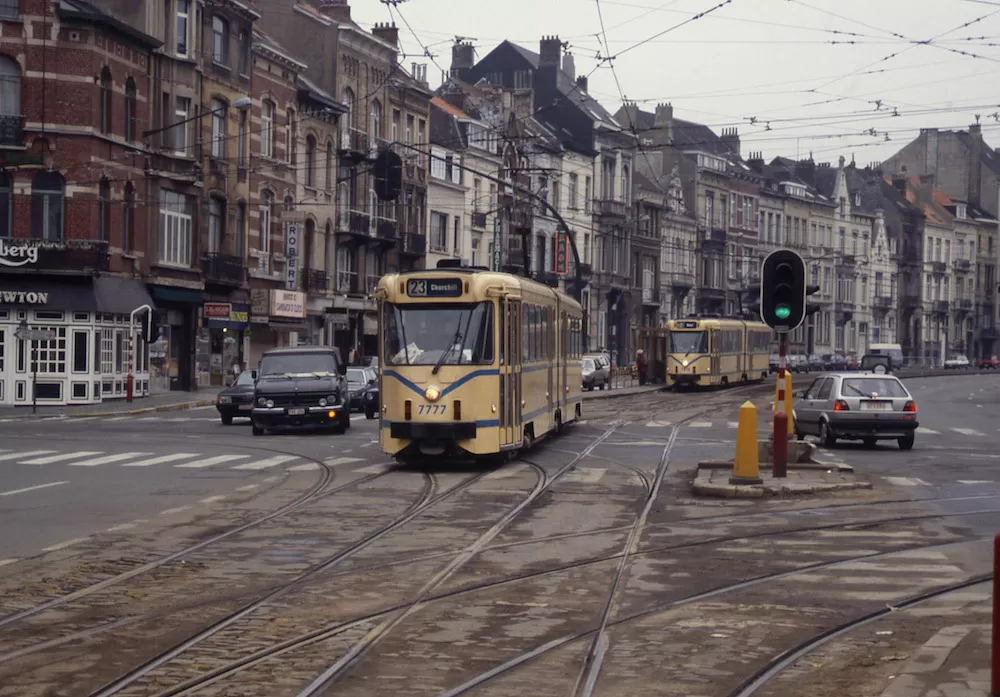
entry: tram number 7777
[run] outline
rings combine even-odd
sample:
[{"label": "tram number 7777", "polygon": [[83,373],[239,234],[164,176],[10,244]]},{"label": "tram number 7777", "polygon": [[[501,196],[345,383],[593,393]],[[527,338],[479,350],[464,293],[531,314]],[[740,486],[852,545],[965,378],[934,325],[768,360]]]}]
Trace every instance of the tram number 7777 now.
[{"label": "tram number 7777", "polygon": [[418,415],[437,415],[446,413],[447,409],[447,405],[439,404],[423,404],[418,406]]}]

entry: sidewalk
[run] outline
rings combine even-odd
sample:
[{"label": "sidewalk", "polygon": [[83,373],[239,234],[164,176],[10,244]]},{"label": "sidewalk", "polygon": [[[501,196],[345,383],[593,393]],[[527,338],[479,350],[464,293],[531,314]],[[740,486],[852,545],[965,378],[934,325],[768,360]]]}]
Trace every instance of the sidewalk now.
[{"label": "sidewalk", "polygon": [[122,399],[109,400],[99,404],[68,406],[38,406],[37,414],[33,414],[30,404],[26,406],[8,406],[0,407],[0,419],[33,419],[59,417],[72,418],[138,415],[159,412],[189,409],[214,404],[215,397],[222,388],[216,386],[189,392],[170,392],[137,398],[131,404]]}]

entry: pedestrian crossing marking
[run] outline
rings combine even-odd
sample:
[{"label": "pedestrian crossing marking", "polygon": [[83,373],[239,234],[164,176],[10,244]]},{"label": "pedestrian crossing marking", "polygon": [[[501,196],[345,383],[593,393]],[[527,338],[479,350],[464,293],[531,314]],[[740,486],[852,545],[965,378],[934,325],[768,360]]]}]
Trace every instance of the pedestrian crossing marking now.
[{"label": "pedestrian crossing marking", "polygon": [[994,484],[997,482],[990,480],[957,480],[959,484],[972,485],[990,484]]},{"label": "pedestrian crossing marking", "polygon": [[736,421],[727,421],[727,426],[732,429],[738,428],[740,422]]},{"label": "pedestrian crossing marking", "polygon": [[697,421],[687,424],[691,428],[709,428],[712,426],[712,422],[702,421]]},{"label": "pedestrian crossing marking", "polygon": [[969,436],[982,436],[986,435],[977,430],[969,428],[952,427],[951,430],[956,432],[962,435]]},{"label": "pedestrian crossing marking", "polygon": [[379,474],[392,469],[393,465],[384,463],[381,464],[373,465],[353,470],[355,473],[374,474]]},{"label": "pedestrian crossing marking", "polygon": [[[669,421],[650,421],[645,424],[646,427],[655,428],[669,427],[672,423]],[[583,421],[579,423],[584,423]]]},{"label": "pedestrian crossing marking", "polygon": [[167,455],[140,460],[133,462],[123,463],[122,467],[146,467],[159,464],[198,457],[199,453],[175,453]]},{"label": "pedestrian crossing marking", "polygon": [[924,427],[918,427],[915,432],[928,435],[939,435],[940,433],[939,431]]},{"label": "pedestrian crossing marking", "polygon": [[6,461],[13,460],[24,457],[30,457],[36,455],[41,455],[50,454],[58,452],[53,450],[34,450],[36,451],[16,452],[0,455],[0,461]]},{"label": "pedestrian crossing marking", "polygon": [[249,458],[251,455],[241,454],[231,454],[229,455],[221,455],[184,464],[174,465],[174,467],[179,468],[199,469],[209,467],[214,465],[241,459]]},{"label": "pedestrian crossing marking", "polygon": [[230,469],[236,470],[253,470],[253,471],[265,469],[290,461],[302,459],[298,456],[279,455],[267,459],[235,466]]},{"label": "pedestrian crossing marking", "polygon": [[89,467],[118,462],[134,458],[140,456],[150,455],[150,453],[144,452],[127,452],[122,453],[93,458],[77,462],[70,462],[68,466],[85,467]]},{"label": "pedestrian crossing marking", "polygon": [[328,466],[335,466],[357,462],[361,462],[364,460],[361,458],[349,457],[337,457],[335,458],[331,458],[324,460],[324,464]]},{"label": "pedestrian crossing marking", "polygon": [[603,468],[576,468],[562,477],[562,481],[572,483],[593,484],[601,479],[607,470]]},{"label": "pedestrian crossing marking", "polygon": [[104,451],[83,451],[72,453],[64,453],[20,461],[18,464],[40,465],[51,464],[57,462],[91,456],[102,455]]},{"label": "pedestrian crossing marking", "polygon": [[313,462],[302,464],[289,467],[288,470],[297,472],[300,471],[310,471],[318,469],[321,466],[317,463]]},{"label": "pedestrian crossing marking", "polygon": [[928,482],[918,478],[896,477],[885,477],[886,481],[893,485],[902,486],[909,486],[928,485]]}]

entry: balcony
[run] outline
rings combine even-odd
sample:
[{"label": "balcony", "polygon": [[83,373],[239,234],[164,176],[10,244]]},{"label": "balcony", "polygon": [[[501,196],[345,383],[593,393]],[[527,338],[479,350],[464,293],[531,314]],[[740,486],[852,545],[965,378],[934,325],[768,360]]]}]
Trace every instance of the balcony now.
[{"label": "balcony", "polygon": [[400,254],[417,257],[423,257],[426,252],[426,235],[415,233],[405,233],[400,238],[400,243],[396,249]]},{"label": "balcony", "polygon": [[25,121],[25,117],[17,115],[0,115],[0,146],[19,146],[23,145],[23,133]]},{"label": "balcony", "polygon": [[995,327],[982,327],[980,334],[980,338],[988,340],[995,340],[1000,337],[1000,333],[998,333],[998,329]]},{"label": "balcony", "polygon": [[[0,266],[5,274],[25,274],[43,271],[47,273],[81,275],[107,271],[109,267],[108,241],[86,240],[46,240],[14,237],[0,239],[0,256],[14,263],[24,261],[24,265],[12,266]],[[3,253],[4,248],[32,248],[27,253],[17,249],[18,255]]]},{"label": "balcony", "polygon": [[391,241],[395,241],[397,237],[398,225],[395,220],[380,218],[374,219],[374,228],[373,232],[375,237],[381,240]]},{"label": "balcony", "polygon": [[471,218],[471,223],[472,227],[479,229],[485,229],[487,224],[487,213],[473,212]]},{"label": "balcony", "polygon": [[593,211],[595,215],[609,217],[615,217],[625,219],[628,215],[628,207],[626,203],[618,201],[595,199],[593,202]]},{"label": "balcony", "polygon": [[330,285],[330,281],[329,276],[325,270],[317,269],[306,269],[304,276],[304,290],[311,293],[325,293],[328,289]]},{"label": "balcony", "polygon": [[852,312],[852,314],[855,309],[855,303],[853,300],[849,300],[837,299],[836,306],[838,311],[847,312]]},{"label": "balcony", "polygon": [[945,262],[936,261],[931,263],[932,273],[936,275],[944,275],[947,270],[947,266]]},{"label": "balcony", "polygon": [[206,283],[230,286],[242,286],[245,281],[245,273],[243,261],[240,257],[216,253],[208,253],[203,255],[202,262],[202,269]]},{"label": "balcony", "polygon": [[919,294],[909,293],[911,294],[904,294],[901,299],[903,307],[915,307],[921,305],[921,299]]},{"label": "balcony", "polygon": [[553,288],[557,288],[559,284],[559,277],[554,271],[544,271],[537,274],[536,280],[541,283]]},{"label": "balcony", "polygon": [[349,210],[341,213],[339,217],[337,233],[342,234],[350,234],[364,236],[369,236],[371,231],[371,218],[369,214],[363,211],[353,210]]},{"label": "balcony", "polygon": [[837,259],[837,266],[839,270],[853,272],[856,265],[856,259],[854,255],[843,255]]},{"label": "balcony", "polygon": [[956,309],[960,311],[971,311],[973,307],[973,301],[968,298],[959,298],[956,302]]},{"label": "balcony", "polygon": [[893,304],[893,300],[890,296],[877,295],[874,299],[874,308],[878,310],[888,310],[892,308]]},{"label": "balcony", "polygon": [[954,268],[956,272],[966,273],[971,271],[971,261],[967,259],[955,259],[953,262]]},{"label": "balcony", "polygon": [[720,288],[706,287],[702,287],[698,289],[698,298],[706,300],[721,301],[725,300],[726,293],[724,289]]},{"label": "balcony", "polygon": [[368,155],[369,147],[369,137],[366,132],[351,128],[341,133],[340,151],[341,153],[355,156],[359,154]]},{"label": "balcony", "polygon": [[938,314],[948,314],[950,308],[949,307],[950,303],[946,300],[936,300],[933,304],[933,313]]},{"label": "balcony", "polygon": [[641,288],[641,296],[642,304],[646,306],[656,307],[660,307],[661,303],[660,290],[659,288]]}]

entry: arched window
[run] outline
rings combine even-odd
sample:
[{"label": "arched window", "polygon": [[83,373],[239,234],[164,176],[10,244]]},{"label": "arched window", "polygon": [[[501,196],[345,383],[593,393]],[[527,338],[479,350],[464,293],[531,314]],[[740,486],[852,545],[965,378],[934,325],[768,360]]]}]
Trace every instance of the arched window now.
[{"label": "arched window", "polygon": [[354,92],[349,88],[345,88],[343,92],[343,102],[348,109],[347,113],[341,116],[341,127],[342,137],[341,148],[346,149],[350,147],[349,137],[346,135],[353,124],[352,120],[354,112],[355,98]]},{"label": "arched window", "polygon": [[65,226],[65,180],[58,172],[50,171],[39,171],[32,180],[32,187],[31,236],[36,239],[53,240],[64,240]]},{"label": "arched window", "polygon": [[372,139],[381,138],[382,109],[381,104],[378,100],[373,100],[371,105],[370,122],[369,134]]},{"label": "arched window", "polygon": [[314,136],[308,135],[306,142],[306,160],[305,164],[306,172],[305,171],[306,186],[316,188],[316,160],[317,142]]},{"label": "arched window", "polygon": [[126,110],[125,131],[125,139],[130,142],[135,140],[137,131],[137,93],[135,81],[130,76],[127,80],[125,90],[125,106]]},{"label": "arched window", "polygon": [[213,16],[212,21],[212,32],[213,38],[212,53],[213,61],[220,65],[229,66],[229,25],[227,21],[219,16]]},{"label": "arched window", "polygon": [[225,157],[226,147],[226,137],[228,117],[227,115],[228,109],[227,105],[222,101],[218,99],[212,99],[210,103],[210,111],[212,115],[211,154],[213,158],[221,159]]},{"label": "arched window", "polygon": [[274,158],[276,134],[275,122],[276,108],[274,102],[268,100],[264,100],[261,105],[261,153],[263,157]]},{"label": "arched window", "polygon": [[[305,234],[303,239],[304,247],[302,258],[300,264],[309,282],[313,281],[309,277],[314,266],[313,258],[319,255],[322,250],[317,245],[316,230],[315,221],[308,217],[304,224]],[[326,291],[325,284],[321,287],[318,287],[314,289],[319,290]]]},{"label": "arched window", "polygon": [[295,207],[295,203],[292,196],[286,196],[283,202],[283,206],[285,211],[294,211]]},{"label": "arched window", "polygon": [[102,178],[99,183],[98,202],[98,235],[100,240],[110,241],[110,228],[111,224],[110,220],[111,192],[110,183],[107,178]]},{"label": "arched window", "polygon": [[296,139],[295,112],[291,109],[286,110],[285,136],[286,150],[286,159],[292,165],[296,165]]},{"label": "arched window", "polygon": [[135,190],[133,184],[130,182],[126,184],[123,202],[123,238],[122,243],[123,251],[130,252],[134,249],[134,222],[135,200]]},{"label": "arched window", "polygon": [[12,237],[13,181],[11,174],[5,170],[0,170],[0,238]]},{"label": "arched window", "polygon": [[19,64],[8,56],[0,56],[0,127],[0,143],[7,145],[15,144],[20,145],[22,141],[21,102],[21,72]]},{"label": "arched window", "polygon": [[334,146],[332,141],[328,141],[326,147],[325,178],[325,187],[328,192],[332,192],[335,186],[334,177],[334,159],[335,155],[334,150]]},{"label": "arched window", "polygon": [[111,132],[112,128],[112,104],[113,86],[111,73],[109,68],[106,65],[102,70],[100,76],[100,129],[102,133],[107,134]]},{"label": "arched window", "polygon": [[366,291],[370,293],[374,291],[377,284],[381,276],[381,260],[377,251],[373,249],[369,248],[366,253],[365,265],[366,285]]},{"label": "arched window", "polygon": [[220,254],[223,248],[223,242],[225,234],[225,211],[226,205],[224,200],[213,196],[209,201],[208,222],[208,236],[207,253],[211,255],[216,255]]},{"label": "arched window", "polygon": [[271,226],[273,214],[274,200],[274,196],[270,191],[264,190],[261,194],[259,208],[259,223],[260,251],[264,254],[270,254],[271,246]]},{"label": "arched window", "polygon": [[346,246],[338,246],[336,256],[337,291],[342,292],[353,292],[353,288],[356,276],[355,262],[353,250]]}]

